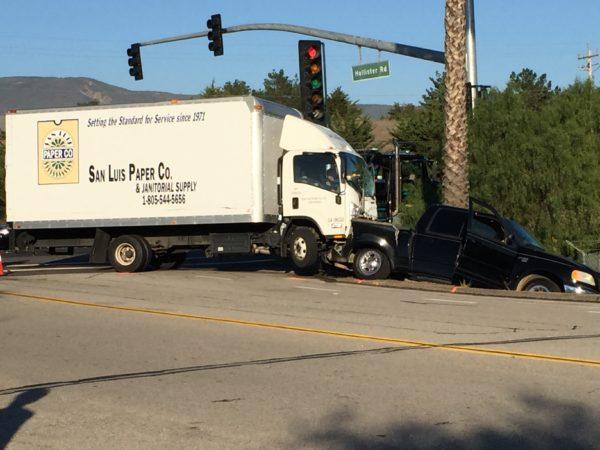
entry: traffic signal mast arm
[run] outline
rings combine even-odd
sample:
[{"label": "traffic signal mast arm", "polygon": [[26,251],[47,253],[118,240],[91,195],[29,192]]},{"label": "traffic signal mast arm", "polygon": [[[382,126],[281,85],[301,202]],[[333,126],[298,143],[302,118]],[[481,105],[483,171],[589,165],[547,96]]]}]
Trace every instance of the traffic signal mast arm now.
[{"label": "traffic signal mast arm", "polygon": [[[268,31],[278,31],[295,33],[354,45],[402,55],[444,64],[444,53],[439,51],[412,46],[397,43],[330,31],[308,27],[294,25],[274,23],[261,23],[257,24],[249,24],[233,26],[221,29],[223,34],[247,31],[255,31],[259,30]],[[176,36],[148,41],[140,43],[140,46],[147,46],[178,41],[198,38],[208,36],[209,30],[196,33]]]}]

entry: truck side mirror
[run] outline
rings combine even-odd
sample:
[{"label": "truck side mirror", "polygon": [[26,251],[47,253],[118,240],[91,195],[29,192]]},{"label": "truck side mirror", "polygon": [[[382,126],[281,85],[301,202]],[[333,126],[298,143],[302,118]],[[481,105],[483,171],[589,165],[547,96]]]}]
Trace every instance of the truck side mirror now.
[{"label": "truck side mirror", "polygon": [[336,204],[340,205],[342,202],[341,193],[338,193],[335,198],[335,200]]}]

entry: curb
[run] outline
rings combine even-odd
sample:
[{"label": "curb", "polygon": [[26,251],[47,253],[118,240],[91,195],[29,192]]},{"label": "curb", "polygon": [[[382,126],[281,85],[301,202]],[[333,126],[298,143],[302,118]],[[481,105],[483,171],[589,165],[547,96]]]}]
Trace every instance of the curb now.
[{"label": "curb", "polygon": [[414,290],[428,292],[433,292],[479,296],[526,299],[548,301],[578,302],[587,303],[600,303],[600,295],[588,294],[580,294],[525,292],[505,290],[487,289],[474,288],[420,281],[407,280],[403,281],[390,279],[384,280],[362,280],[350,277],[346,278],[338,277],[322,277],[323,281],[335,282],[346,284],[360,285],[389,288],[401,290]]}]

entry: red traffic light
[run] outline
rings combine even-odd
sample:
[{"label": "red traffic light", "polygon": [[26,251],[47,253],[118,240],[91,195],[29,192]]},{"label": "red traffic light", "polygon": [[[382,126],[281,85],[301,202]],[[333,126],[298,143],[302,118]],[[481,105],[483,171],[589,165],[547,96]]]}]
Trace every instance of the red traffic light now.
[{"label": "red traffic light", "polygon": [[314,46],[307,47],[309,48],[306,51],[306,56],[311,60],[315,59],[320,56],[320,52],[317,46],[312,45]]}]

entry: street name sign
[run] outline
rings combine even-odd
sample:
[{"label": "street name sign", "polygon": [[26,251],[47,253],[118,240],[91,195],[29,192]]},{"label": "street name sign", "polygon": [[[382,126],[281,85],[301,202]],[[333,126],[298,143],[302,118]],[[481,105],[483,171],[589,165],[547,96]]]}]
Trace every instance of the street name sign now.
[{"label": "street name sign", "polygon": [[379,62],[357,65],[352,67],[352,71],[353,81],[360,81],[369,79],[382,77],[386,77],[390,75],[389,61],[377,61]]}]

